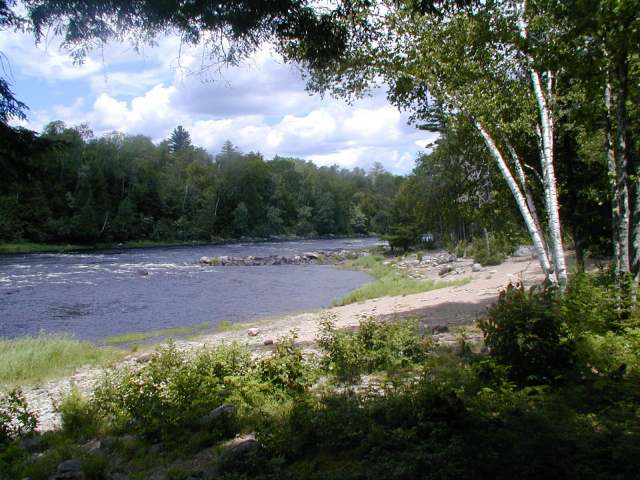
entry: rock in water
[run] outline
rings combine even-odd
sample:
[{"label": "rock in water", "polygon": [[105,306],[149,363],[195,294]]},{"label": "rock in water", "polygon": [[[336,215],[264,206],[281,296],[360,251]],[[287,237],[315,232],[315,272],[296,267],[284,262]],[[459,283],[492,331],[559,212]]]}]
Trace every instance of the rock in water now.
[{"label": "rock in water", "polygon": [[210,258],[206,256],[202,256],[199,260],[199,263],[202,264],[209,264],[211,260]]}]

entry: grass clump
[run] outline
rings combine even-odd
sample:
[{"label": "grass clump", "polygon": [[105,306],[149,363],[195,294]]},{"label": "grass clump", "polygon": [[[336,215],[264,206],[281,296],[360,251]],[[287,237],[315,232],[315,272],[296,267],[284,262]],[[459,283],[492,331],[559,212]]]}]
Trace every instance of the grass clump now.
[{"label": "grass clump", "polygon": [[468,277],[451,281],[435,281],[428,279],[419,279],[409,276],[407,272],[397,269],[390,264],[384,265],[384,257],[369,255],[349,262],[346,268],[360,270],[373,276],[376,281],[364,285],[346,295],[339,300],[332,302],[337,306],[345,305],[385,296],[395,296],[419,293],[452,286],[459,286],[469,282]]},{"label": "grass clump", "polygon": [[108,348],[98,348],[94,343],[78,340],[66,334],[42,334],[37,336],[29,336],[12,339],[0,339],[0,386],[5,388],[21,385],[32,384],[63,376],[69,374],[82,365],[100,365],[107,364],[120,358],[123,354],[116,350]]}]

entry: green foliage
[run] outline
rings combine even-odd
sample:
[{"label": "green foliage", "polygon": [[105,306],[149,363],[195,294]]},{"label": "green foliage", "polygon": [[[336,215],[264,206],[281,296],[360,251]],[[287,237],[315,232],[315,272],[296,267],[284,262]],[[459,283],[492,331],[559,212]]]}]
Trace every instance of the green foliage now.
[{"label": "green foliage", "polygon": [[480,321],[479,325],[484,334],[486,344],[492,355],[499,363],[510,366],[510,377],[523,385],[553,383],[562,378],[571,367],[573,362],[573,344],[568,327],[560,313],[558,293],[554,287],[548,285],[541,288],[532,287],[528,292],[523,286],[510,285],[500,295],[496,304],[490,308],[486,318]]},{"label": "green foliage", "polygon": [[414,226],[398,225],[400,226],[393,227],[390,233],[383,238],[388,241],[388,243],[392,250],[401,250],[406,253],[410,248],[419,244],[419,237]]},{"label": "green foliage", "polygon": [[316,373],[311,363],[306,359],[300,347],[296,345],[295,341],[298,334],[294,331],[288,336],[279,338],[275,344],[275,348],[272,354],[260,360],[257,367],[262,380],[291,393],[301,393],[307,391],[311,386],[316,378]]},{"label": "green foliage", "polygon": [[475,238],[471,243],[470,254],[476,262],[484,266],[500,265],[510,254],[514,245],[507,241],[505,236],[486,235]]},{"label": "green foliage", "polygon": [[34,414],[30,411],[21,390],[13,390],[6,394],[0,394],[0,451],[11,441],[17,438],[33,433],[37,425],[37,420]]},{"label": "green foliage", "polygon": [[14,386],[40,382],[70,373],[75,369],[83,365],[90,364],[105,365],[122,357],[122,352],[107,348],[98,348],[92,343],[78,340],[63,334],[55,334],[47,335],[43,334],[36,336],[27,336],[10,340],[6,339],[0,339],[0,386]]},{"label": "green foliage", "polygon": [[56,149],[36,149],[19,155],[22,159],[22,174],[9,177],[0,186],[0,241],[12,244],[7,250],[38,248],[28,242],[57,245],[71,243],[82,245],[105,245],[120,243],[211,241],[216,239],[249,236],[340,234],[366,233],[369,225],[376,225],[380,234],[387,231],[392,199],[402,179],[381,169],[373,170],[368,174],[360,169],[346,170],[335,167],[319,167],[311,162],[276,157],[268,162],[257,153],[243,154],[228,141],[216,157],[190,144],[186,130],[176,129],[169,140],[155,145],[146,137],[115,134],[94,138],[86,126],[68,127],[63,122],[52,122],[44,130],[39,141],[56,143]]},{"label": "green foliage", "polygon": [[353,382],[359,379],[362,374],[370,373],[376,371],[394,371],[411,366],[426,359],[432,346],[430,339],[419,334],[417,322],[404,321],[395,323],[380,322],[373,319],[361,321],[359,327],[356,331],[337,330],[332,319],[327,317],[323,319],[318,343],[325,353],[322,361],[323,368],[342,382]]}]

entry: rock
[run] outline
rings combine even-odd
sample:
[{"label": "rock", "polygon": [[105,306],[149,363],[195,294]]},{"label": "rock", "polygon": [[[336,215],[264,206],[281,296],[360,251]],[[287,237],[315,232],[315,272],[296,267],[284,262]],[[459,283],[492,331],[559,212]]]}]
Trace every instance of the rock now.
[{"label": "rock", "polygon": [[457,256],[455,254],[451,254],[450,256],[449,254],[448,261],[449,263],[454,262],[457,260]]},{"label": "rock", "polygon": [[447,266],[442,267],[439,272],[439,276],[443,276],[451,272],[454,269],[449,265],[445,265]]},{"label": "rock", "polygon": [[81,471],[82,467],[82,463],[80,459],[74,458],[64,461],[57,466],[57,472],[59,473],[76,472]]},{"label": "rock", "polygon": [[204,264],[209,264],[211,260],[210,258],[206,256],[202,256],[199,260],[199,263]]},{"label": "rock", "polygon": [[260,331],[258,328],[249,328],[247,331],[248,336],[250,336],[254,337],[258,335]]},{"label": "rock", "polygon": [[259,451],[260,447],[259,443],[250,435],[244,437],[240,437],[231,441],[227,449],[223,451],[220,457],[220,462],[222,465],[229,464],[240,464],[245,463],[248,458],[249,457],[255,454]]},{"label": "rock", "polygon": [[472,266],[472,271],[475,272],[481,272],[483,268],[481,264],[477,263],[474,263]]},{"label": "rock", "polygon": [[148,352],[140,355],[135,358],[136,363],[146,363],[150,361],[153,357],[153,352]]},{"label": "rock", "polygon": [[515,257],[530,257],[535,255],[535,251],[533,247],[525,245],[521,245],[517,247],[512,256]]},{"label": "rock", "polygon": [[38,435],[29,435],[29,436],[22,438],[21,442],[24,449],[30,452],[35,452],[39,451],[42,445],[42,438]]},{"label": "rock", "polygon": [[216,420],[222,417],[229,417],[235,414],[237,410],[235,406],[230,404],[222,404],[205,415],[198,420],[198,422],[200,425],[205,427],[210,425]]},{"label": "rock", "polygon": [[50,480],[85,480],[86,476],[82,471],[82,460],[75,458],[64,461],[57,466],[57,473],[50,478]]},{"label": "rock", "polygon": [[138,269],[137,272],[138,275],[143,276],[148,276],[149,274],[149,272],[145,269]]},{"label": "rock", "polygon": [[306,252],[308,253],[304,253],[304,256],[308,258],[313,259],[315,260],[319,258],[319,254],[315,252]]},{"label": "rock", "polygon": [[432,333],[435,334],[444,333],[449,332],[449,329],[447,325],[436,325],[431,328]]},{"label": "rock", "polygon": [[268,346],[268,345],[272,345],[274,344],[274,340],[272,339],[266,339],[265,341],[264,339],[263,345]]},{"label": "rock", "polygon": [[89,441],[85,444],[83,446],[88,452],[89,453],[97,453],[101,451],[102,449],[102,443],[99,439],[94,439]]}]

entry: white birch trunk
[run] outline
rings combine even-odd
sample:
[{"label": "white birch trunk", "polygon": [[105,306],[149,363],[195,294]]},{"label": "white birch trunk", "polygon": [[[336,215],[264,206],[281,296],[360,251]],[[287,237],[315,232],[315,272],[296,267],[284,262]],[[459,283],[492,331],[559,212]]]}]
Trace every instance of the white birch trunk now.
[{"label": "white birch trunk", "polygon": [[549,280],[553,282],[557,282],[557,278],[551,267],[545,246],[543,235],[533,218],[529,209],[525,198],[510,170],[502,154],[490,134],[487,132],[479,121],[472,119],[473,123],[481,135],[487,147],[494,158],[514,197],[521,213],[528,231],[531,237],[543,271]]},{"label": "white birch trunk", "polygon": [[612,130],[611,80],[608,77],[605,89],[605,105],[607,114],[606,127],[606,143],[607,157],[608,175],[611,194],[612,226],[613,254],[613,261],[614,275],[619,278],[621,267],[621,251],[619,231],[620,203],[620,198],[618,186],[618,177]]},{"label": "white birch trunk", "polygon": [[[525,174],[522,162],[514,148],[509,142],[504,142],[508,150],[513,163],[516,175],[526,199],[529,210],[538,230],[543,233],[543,229],[539,220],[532,192],[528,185],[526,174]],[[545,242],[545,250],[548,256],[548,248]]]},{"label": "white birch trunk", "polygon": [[619,235],[620,253],[620,271],[622,275],[631,272],[630,244],[631,222],[629,189],[628,184],[629,179],[627,173],[629,162],[629,153],[626,140],[627,119],[626,110],[627,84],[627,69],[626,64],[618,65],[617,71],[618,81],[618,89],[616,105],[616,114],[617,118],[616,131],[616,146],[614,150],[616,157],[617,179],[617,185],[619,197],[619,206],[620,210],[618,231]]},{"label": "white birch trunk", "polygon": [[[558,198],[554,165],[554,122],[542,83],[540,73],[531,67],[530,72],[540,116],[542,139],[542,149],[541,156],[545,196],[548,219],[549,233],[555,273],[562,288],[567,282],[567,275],[564,251],[562,243],[561,223],[560,219]],[[552,94],[551,85],[551,73],[549,72],[549,90],[548,94]]]}]

